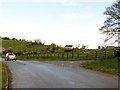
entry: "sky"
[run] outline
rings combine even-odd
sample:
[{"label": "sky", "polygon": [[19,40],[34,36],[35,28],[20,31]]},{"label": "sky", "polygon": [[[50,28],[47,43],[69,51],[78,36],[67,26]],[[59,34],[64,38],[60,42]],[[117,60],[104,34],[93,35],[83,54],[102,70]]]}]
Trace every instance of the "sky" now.
[{"label": "sky", "polygon": [[84,45],[88,45],[88,48],[98,48],[98,46],[103,45],[104,40],[105,36],[101,34],[99,30],[101,26],[103,26],[106,19],[106,16],[103,14],[107,7],[111,6],[115,1],[116,0],[1,0],[0,3],[0,36],[4,37],[6,36],[12,38],[14,37],[18,39],[23,39],[35,41],[33,40],[37,39],[41,39],[42,42],[45,42],[45,44],[49,44],[54,43],[61,46],[69,45],[73,45],[76,46],[76,44]]}]

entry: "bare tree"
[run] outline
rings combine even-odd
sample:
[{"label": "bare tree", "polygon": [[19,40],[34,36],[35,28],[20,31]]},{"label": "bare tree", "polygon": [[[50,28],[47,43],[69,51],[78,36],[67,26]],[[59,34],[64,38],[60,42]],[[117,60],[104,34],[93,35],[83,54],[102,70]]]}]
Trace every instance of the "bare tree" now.
[{"label": "bare tree", "polygon": [[45,45],[45,41],[44,40],[42,44]]},{"label": "bare tree", "polygon": [[108,37],[104,40],[105,44],[106,42],[112,40],[112,43],[110,44],[115,44],[113,43],[118,42],[118,46],[120,46],[120,0],[117,0],[113,5],[105,9],[107,10],[103,13],[106,15],[107,15],[107,17],[106,21],[105,21],[103,26],[102,26],[100,30],[102,33],[102,34],[106,34],[107,36]]},{"label": "bare tree", "polygon": [[76,43],[75,48],[79,49],[80,48],[80,44],[77,44]]},{"label": "bare tree", "polygon": [[88,45],[82,45],[82,47],[80,48],[87,49],[88,47]]}]

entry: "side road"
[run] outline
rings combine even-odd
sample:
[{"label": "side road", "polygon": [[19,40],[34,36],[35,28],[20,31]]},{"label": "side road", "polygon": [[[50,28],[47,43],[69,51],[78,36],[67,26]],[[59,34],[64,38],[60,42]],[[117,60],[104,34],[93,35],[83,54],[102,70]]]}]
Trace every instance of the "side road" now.
[{"label": "side road", "polygon": [[87,69],[83,67],[79,66],[83,63],[90,62],[98,62],[98,60],[84,60],[80,61],[42,61],[50,64],[58,65],[58,66],[70,68],[81,69],[81,68],[89,71],[94,72],[105,74],[111,76],[115,78],[119,78],[118,77],[117,75],[113,75],[109,73],[105,72],[98,71],[94,70]]}]

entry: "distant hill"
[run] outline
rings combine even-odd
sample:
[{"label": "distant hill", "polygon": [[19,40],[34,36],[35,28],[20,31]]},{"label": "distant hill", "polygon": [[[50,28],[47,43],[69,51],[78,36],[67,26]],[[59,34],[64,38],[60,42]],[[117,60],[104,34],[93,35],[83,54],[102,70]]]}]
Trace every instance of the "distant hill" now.
[{"label": "distant hill", "polygon": [[[53,43],[50,44],[52,45],[45,45],[45,43],[42,43],[40,39],[35,40],[34,42],[25,40],[26,39],[18,39],[14,38],[10,39],[9,37],[0,37],[0,42],[2,42],[2,47],[0,47],[1,48],[3,49],[4,53],[4,54],[8,52],[13,52],[19,54],[32,54],[43,53],[47,53],[62,52],[83,52],[86,50],[83,48],[79,48],[81,49],[75,48],[74,48],[70,50],[70,49],[65,47],[61,47]],[[94,51],[93,49],[92,51]]]},{"label": "distant hill", "polygon": [[34,41],[35,42],[29,41],[27,41],[23,39],[24,40],[19,39],[19,40],[14,38],[12,39],[11,39],[7,37],[2,37],[1,39],[2,45],[2,49],[3,49],[8,52],[23,53],[35,53],[46,52],[44,53],[51,52],[55,52],[62,51],[62,48],[58,46],[57,45],[52,43],[51,45],[45,45],[40,42]]}]

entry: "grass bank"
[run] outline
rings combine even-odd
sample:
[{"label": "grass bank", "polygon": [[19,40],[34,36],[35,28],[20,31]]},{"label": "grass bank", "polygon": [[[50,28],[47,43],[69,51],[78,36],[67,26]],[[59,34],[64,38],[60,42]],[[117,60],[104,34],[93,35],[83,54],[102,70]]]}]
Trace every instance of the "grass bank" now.
[{"label": "grass bank", "polygon": [[[89,62],[81,63],[80,66],[85,68],[95,70],[104,72],[109,73],[115,75],[120,75],[118,69],[119,71],[119,66],[118,66],[120,63],[118,60],[118,58],[115,58],[111,59],[100,60],[97,62]],[[118,63],[119,63],[119,64],[118,65]]]},{"label": "grass bank", "polygon": [[0,90],[2,89],[2,62],[0,62]]},{"label": "grass bank", "polygon": [[4,63],[0,62],[2,66],[1,65],[2,69],[2,81],[1,79],[2,83],[1,81],[2,85],[2,89],[4,90],[6,88],[7,80],[7,72],[6,74],[7,70],[6,67]]}]

